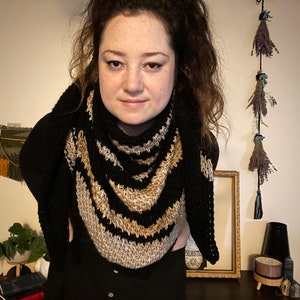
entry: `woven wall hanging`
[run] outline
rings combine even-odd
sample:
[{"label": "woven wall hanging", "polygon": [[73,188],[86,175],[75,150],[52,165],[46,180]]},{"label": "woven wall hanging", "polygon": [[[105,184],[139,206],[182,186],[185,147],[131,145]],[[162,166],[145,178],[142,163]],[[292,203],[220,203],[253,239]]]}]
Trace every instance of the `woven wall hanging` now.
[{"label": "woven wall hanging", "polygon": [[28,128],[16,127],[18,128],[0,125],[0,175],[17,181],[22,181],[21,171],[19,165],[19,155],[22,147],[32,128]]}]

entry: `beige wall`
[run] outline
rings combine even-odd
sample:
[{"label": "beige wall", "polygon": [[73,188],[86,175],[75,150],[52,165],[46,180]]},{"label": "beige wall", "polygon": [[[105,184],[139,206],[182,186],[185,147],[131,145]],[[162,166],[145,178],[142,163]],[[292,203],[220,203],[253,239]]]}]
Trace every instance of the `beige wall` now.
[{"label": "beige wall", "polygon": [[[299,91],[300,84],[299,63],[300,43],[298,29],[300,25],[299,13],[300,9],[300,0],[270,0],[265,2],[265,8],[271,11],[273,17],[268,25],[272,39],[280,51],[270,59],[264,59],[264,70],[269,76],[266,91],[271,93],[279,103],[274,109],[268,106],[269,112],[265,121],[269,127],[262,127],[262,133],[265,137],[264,147],[270,159],[278,170],[262,187],[264,216],[262,220],[253,220],[254,203],[256,192],[256,174],[247,170],[249,159],[253,149],[252,139],[255,133],[255,125],[251,110],[246,108],[248,99],[254,90],[255,84],[255,75],[259,68],[258,59],[250,55],[254,35],[258,25],[258,15],[261,9],[254,0],[244,1],[236,0],[230,1],[208,0],[212,10],[217,43],[223,58],[223,69],[228,115],[233,130],[226,148],[220,138],[221,154],[218,169],[236,170],[240,172],[240,185],[241,249],[242,269],[249,269],[252,265],[248,258],[260,252],[266,223],[272,221],[287,223],[290,246],[290,250],[295,266],[295,278],[300,281],[300,236],[298,194],[298,172],[300,168],[298,153],[300,147],[298,114],[300,110]],[[0,0],[0,66],[1,98],[0,123],[17,122],[25,126],[33,126],[40,117],[51,109],[58,98],[70,81],[67,70],[69,55],[70,24],[66,12],[66,6],[62,7],[68,0]],[[36,204],[25,185],[0,177],[0,241],[7,236],[7,227],[15,221],[26,222],[39,229],[36,214]]]}]

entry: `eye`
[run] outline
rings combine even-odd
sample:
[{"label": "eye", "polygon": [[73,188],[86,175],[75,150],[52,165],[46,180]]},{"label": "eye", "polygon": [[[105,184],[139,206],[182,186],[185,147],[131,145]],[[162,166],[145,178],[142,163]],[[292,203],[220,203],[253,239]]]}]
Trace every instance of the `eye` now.
[{"label": "eye", "polygon": [[152,71],[157,71],[161,69],[162,65],[163,64],[152,62],[148,63],[144,66],[149,70]]},{"label": "eye", "polygon": [[120,69],[123,65],[120,61],[114,60],[110,60],[112,61],[107,61],[108,66],[112,69]]}]

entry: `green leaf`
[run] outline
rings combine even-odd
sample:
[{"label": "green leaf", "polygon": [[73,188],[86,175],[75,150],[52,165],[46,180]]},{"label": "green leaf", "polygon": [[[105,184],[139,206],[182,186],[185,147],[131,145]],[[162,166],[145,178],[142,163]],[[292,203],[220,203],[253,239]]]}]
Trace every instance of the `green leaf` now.
[{"label": "green leaf", "polygon": [[14,241],[17,246],[17,249],[20,254],[23,254],[20,252],[23,252],[30,249],[30,238],[29,240],[28,235],[24,234],[25,235],[20,235],[16,237],[15,237]]},{"label": "green leaf", "polygon": [[31,253],[29,257],[28,262],[33,262],[37,260],[44,255],[47,251],[47,250],[44,238],[40,236],[37,236],[33,241],[31,245]]},{"label": "green leaf", "polygon": [[9,229],[8,231],[12,234],[15,235],[20,235],[24,233],[25,231],[26,233],[26,229],[19,223],[14,223]]},{"label": "green leaf", "polygon": [[2,255],[3,256],[4,255],[4,251],[2,243],[0,243],[0,259]]},{"label": "green leaf", "polygon": [[33,262],[46,254],[47,252],[45,241],[43,236],[39,236],[36,231],[20,224],[16,222],[9,228],[10,235],[7,240],[0,243],[0,257],[4,255],[10,260],[17,252],[22,255],[28,249],[31,253],[29,260],[29,262]]},{"label": "green leaf", "polygon": [[14,243],[13,244],[12,240],[9,239],[3,242],[4,250],[4,255],[9,259],[11,259],[16,253],[16,247]]}]

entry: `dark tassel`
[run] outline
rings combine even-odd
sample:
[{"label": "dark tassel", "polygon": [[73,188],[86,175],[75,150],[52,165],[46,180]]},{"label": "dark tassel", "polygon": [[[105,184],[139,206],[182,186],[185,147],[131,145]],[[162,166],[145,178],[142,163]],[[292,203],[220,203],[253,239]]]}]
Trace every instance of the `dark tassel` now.
[{"label": "dark tassel", "polygon": [[266,102],[267,104],[268,100],[271,106],[275,106],[277,104],[276,99],[268,94],[265,93],[264,88],[267,83],[266,79],[268,78],[267,74],[259,72],[256,76],[256,81],[257,81],[255,90],[253,94],[249,99],[248,101],[249,103],[247,107],[248,109],[251,105],[253,108],[253,112],[255,117],[257,118],[261,116],[266,116],[267,114],[267,109]]},{"label": "dark tassel", "polygon": [[23,181],[23,179],[19,165],[17,165],[11,162],[9,162],[8,175],[7,177],[14,180],[19,181]]},{"label": "dark tassel", "polygon": [[266,181],[268,180],[268,175],[277,170],[270,161],[265,151],[264,152],[262,141],[264,138],[261,134],[256,134],[254,139],[255,145],[254,150],[250,159],[248,169],[253,172],[256,168],[258,171],[258,179],[259,185],[261,185]]},{"label": "dark tassel", "polygon": [[258,189],[257,192],[257,194],[255,202],[254,219],[261,219],[263,215],[262,202],[262,197],[260,189]]},{"label": "dark tassel", "polygon": [[270,39],[269,32],[266,21],[270,18],[269,12],[270,14],[270,11],[264,11],[259,15],[260,24],[258,28],[253,42],[253,46],[251,54],[252,56],[255,48],[256,56],[263,55],[267,57],[271,57],[273,54],[273,50],[275,50],[278,54],[279,52],[272,40]]}]

